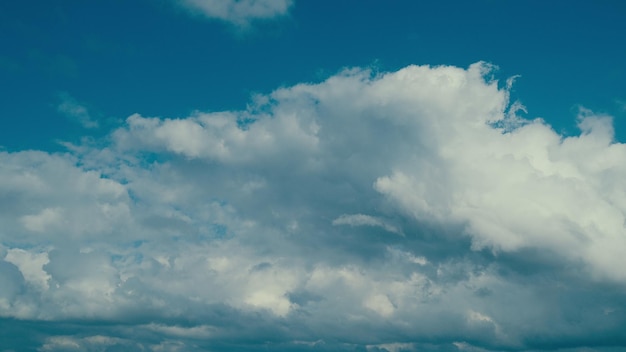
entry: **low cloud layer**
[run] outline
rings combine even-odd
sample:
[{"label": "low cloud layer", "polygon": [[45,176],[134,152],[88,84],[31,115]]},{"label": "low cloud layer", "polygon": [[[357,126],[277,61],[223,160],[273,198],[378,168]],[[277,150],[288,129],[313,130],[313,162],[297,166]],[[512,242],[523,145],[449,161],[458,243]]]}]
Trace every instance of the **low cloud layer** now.
[{"label": "low cloud layer", "polygon": [[410,66],[396,72],[376,74],[364,69],[346,70],[318,84],[300,84],[255,97],[246,110],[214,113],[197,112],[183,119],[134,115],[105,139],[68,146],[67,154],[30,151],[0,154],[0,288],[0,315],[15,332],[26,326],[39,331],[31,349],[43,351],[123,349],[172,350],[405,351],[562,350],[584,346],[606,351],[626,346],[623,329],[626,324],[625,265],[626,147],[614,141],[611,118],[582,109],[579,118],[580,135],[562,137],[542,120],[528,120],[516,115],[521,106],[509,100],[509,84],[491,80],[494,68],[479,62],[467,68]]}]

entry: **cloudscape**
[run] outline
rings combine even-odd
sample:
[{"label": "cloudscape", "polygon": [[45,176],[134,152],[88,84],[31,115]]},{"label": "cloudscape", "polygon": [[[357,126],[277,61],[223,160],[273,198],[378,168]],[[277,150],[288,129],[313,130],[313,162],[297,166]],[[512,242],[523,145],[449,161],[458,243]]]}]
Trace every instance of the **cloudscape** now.
[{"label": "cloudscape", "polygon": [[[0,164],[0,351],[357,351],[380,352],[431,351],[626,351],[626,217],[625,50],[613,40],[626,34],[626,7],[620,2],[587,3],[495,2],[420,4],[415,2],[246,0],[94,1],[80,3],[30,1],[0,4],[3,51],[0,56],[3,98]],[[583,18],[590,24],[584,31],[578,27]]]}]

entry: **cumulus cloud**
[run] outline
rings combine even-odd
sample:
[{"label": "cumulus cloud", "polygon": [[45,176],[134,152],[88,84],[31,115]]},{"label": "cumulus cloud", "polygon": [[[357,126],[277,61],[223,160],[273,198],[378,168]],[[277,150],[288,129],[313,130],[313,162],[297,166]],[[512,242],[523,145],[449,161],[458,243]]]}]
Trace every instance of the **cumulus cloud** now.
[{"label": "cumulus cloud", "polygon": [[252,20],[269,19],[287,14],[287,13],[293,2],[292,0],[180,0],[183,5],[194,11],[198,12],[207,17],[223,20],[238,25],[248,25]]},{"label": "cumulus cloud", "polygon": [[[506,118],[507,92],[498,88],[496,82],[484,82],[483,75],[488,66],[478,64],[465,71],[450,67],[410,67],[395,73],[371,79],[366,72],[348,72],[319,85],[302,85],[273,92],[274,110],[272,115],[255,115],[257,121],[246,129],[240,129],[236,120],[244,115],[204,114],[181,120],[146,118],[136,115],[128,119],[129,128],[116,132],[119,145],[136,144],[136,148],[170,152],[192,159],[208,159],[224,163],[253,164],[269,159],[290,158],[292,170],[330,176],[331,172],[359,173],[373,181],[373,188],[399,210],[421,222],[437,222],[464,227],[463,234],[471,236],[475,249],[487,247],[496,251],[512,251],[528,247],[548,248],[575,260],[584,260],[599,274],[622,280],[626,279],[618,268],[624,264],[617,248],[624,248],[624,205],[621,179],[615,176],[625,171],[622,162],[626,149],[622,144],[614,143],[610,118],[582,110],[579,118],[580,136],[563,138],[541,120],[531,121],[509,132],[492,125]],[[356,215],[348,217],[343,216],[334,224],[383,224],[374,218]],[[330,169],[333,162],[353,162],[358,163],[348,170]],[[356,184],[357,175],[345,175],[350,186]],[[358,186],[369,188],[367,183]]]},{"label": "cumulus cloud", "polygon": [[[134,348],[160,350],[252,350],[270,345],[274,351],[310,350],[427,351],[539,350],[580,345],[602,347],[608,339],[616,346],[626,346],[621,332],[626,321],[624,288],[625,210],[625,146],[614,141],[611,118],[581,109],[578,136],[562,137],[542,120],[526,120],[516,114],[522,107],[509,99],[509,84],[487,79],[495,68],[479,62],[466,69],[447,66],[410,66],[396,72],[375,74],[363,69],[347,70],[317,84],[303,84],[279,89],[258,99],[245,110],[212,113],[196,112],[186,118],[146,117],[136,113],[102,142],[72,146],[66,155],[32,151],[0,153],[0,284],[0,316],[39,328],[39,350]],[[77,320],[91,323],[78,331],[69,326]],[[49,332],[49,322],[57,322],[66,328]]]}]

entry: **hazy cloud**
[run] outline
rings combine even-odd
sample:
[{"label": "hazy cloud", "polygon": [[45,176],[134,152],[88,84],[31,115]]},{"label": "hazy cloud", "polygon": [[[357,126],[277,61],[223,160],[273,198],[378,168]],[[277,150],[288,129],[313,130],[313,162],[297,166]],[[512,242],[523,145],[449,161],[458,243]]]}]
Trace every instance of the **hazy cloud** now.
[{"label": "hazy cloud", "polygon": [[223,20],[238,25],[248,25],[252,20],[269,19],[287,14],[289,9],[293,5],[293,0],[180,0],[183,5],[194,11],[198,12],[207,17]]},{"label": "hazy cloud", "polygon": [[71,120],[76,122],[80,124],[85,128],[90,129],[99,127],[98,121],[93,118],[88,111],[87,107],[85,105],[78,102],[72,97],[66,93],[60,93],[59,96],[61,101],[57,107],[57,111],[65,116]]}]

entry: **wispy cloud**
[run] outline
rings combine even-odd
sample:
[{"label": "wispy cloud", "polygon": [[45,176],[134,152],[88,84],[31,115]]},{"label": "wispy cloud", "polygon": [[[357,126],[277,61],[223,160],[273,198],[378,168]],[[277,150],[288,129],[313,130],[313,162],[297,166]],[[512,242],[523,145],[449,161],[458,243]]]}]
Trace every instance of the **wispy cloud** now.
[{"label": "wispy cloud", "polygon": [[223,20],[241,26],[246,26],[252,21],[256,20],[269,19],[287,14],[289,9],[293,5],[293,0],[178,0],[186,7],[207,17]]},{"label": "wispy cloud", "polygon": [[401,232],[394,226],[389,224],[383,220],[372,216],[361,214],[344,214],[332,221],[333,226],[334,225],[365,226],[369,226],[380,227],[392,233],[401,234]]},{"label": "wispy cloud", "polygon": [[93,118],[90,114],[86,106],[78,102],[70,95],[64,92],[58,94],[61,101],[57,107],[57,111],[73,121],[80,123],[84,128],[91,129],[100,127],[98,121]]}]

